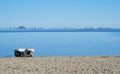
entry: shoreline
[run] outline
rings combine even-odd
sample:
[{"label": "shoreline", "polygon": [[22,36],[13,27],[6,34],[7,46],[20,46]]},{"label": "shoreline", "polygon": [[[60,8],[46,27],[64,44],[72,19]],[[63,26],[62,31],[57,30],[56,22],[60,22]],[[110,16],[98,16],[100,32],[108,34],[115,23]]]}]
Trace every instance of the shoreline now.
[{"label": "shoreline", "polygon": [[63,28],[61,29],[58,28],[54,29],[56,28],[52,29],[54,28],[48,29],[35,29],[23,28],[25,29],[17,28],[19,29],[15,28],[17,29],[0,29],[1,34],[3,32],[120,32],[120,28],[94,28],[80,29],[72,29],[68,28],[68,29]]},{"label": "shoreline", "polygon": [[120,72],[120,56],[67,56],[69,57],[65,56],[56,56],[58,57],[50,56],[43,56],[39,57],[19,57],[15,58],[17,57],[4,58],[0,58],[0,74],[18,74],[16,73],[21,74],[40,74],[38,73],[45,74],[119,74]]}]

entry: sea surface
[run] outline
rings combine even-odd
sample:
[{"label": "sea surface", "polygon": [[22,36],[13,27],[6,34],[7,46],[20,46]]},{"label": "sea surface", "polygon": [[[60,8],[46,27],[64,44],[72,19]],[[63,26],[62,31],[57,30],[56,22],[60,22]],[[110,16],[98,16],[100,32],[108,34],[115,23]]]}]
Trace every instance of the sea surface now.
[{"label": "sea surface", "polygon": [[0,57],[14,57],[14,49],[23,48],[27,48],[31,47],[35,49],[34,57],[35,56],[120,56],[120,32],[0,32]]}]

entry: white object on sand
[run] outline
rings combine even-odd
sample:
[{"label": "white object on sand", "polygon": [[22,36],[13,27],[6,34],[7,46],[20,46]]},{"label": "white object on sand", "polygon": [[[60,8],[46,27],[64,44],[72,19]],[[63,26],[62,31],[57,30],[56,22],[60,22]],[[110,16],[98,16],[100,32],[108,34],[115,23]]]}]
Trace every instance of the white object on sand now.
[{"label": "white object on sand", "polygon": [[32,48],[26,48],[28,49],[22,48],[18,48],[20,49],[15,49],[14,51],[15,57],[32,57],[34,52],[36,51]]}]

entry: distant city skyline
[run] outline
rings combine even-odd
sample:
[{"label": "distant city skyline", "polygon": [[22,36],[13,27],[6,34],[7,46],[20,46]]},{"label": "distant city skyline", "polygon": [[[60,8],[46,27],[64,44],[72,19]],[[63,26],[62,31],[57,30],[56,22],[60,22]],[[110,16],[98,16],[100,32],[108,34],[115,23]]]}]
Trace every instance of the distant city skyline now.
[{"label": "distant city skyline", "polygon": [[34,27],[51,28],[65,28],[63,27],[75,28],[94,27],[92,28],[97,27],[120,28],[120,0],[0,0],[0,28],[24,26],[27,27]]}]

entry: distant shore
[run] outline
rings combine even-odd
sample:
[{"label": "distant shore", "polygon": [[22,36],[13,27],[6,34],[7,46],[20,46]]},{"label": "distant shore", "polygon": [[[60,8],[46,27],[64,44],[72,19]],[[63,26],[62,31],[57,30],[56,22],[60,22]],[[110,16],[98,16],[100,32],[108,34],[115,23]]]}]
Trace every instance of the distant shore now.
[{"label": "distant shore", "polygon": [[120,56],[99,56],[93,57],[85,56],[87,57],[77,56],[79,57],[75,56],[77,57],[39,57],[23,58],[25,57],[21,58],[0,58],[0,74],[120,74]]},{"label": "distant shore", "polygon": [[70,28],[66,29],[63,28],[59,29],[60,28],[56,29],[58,28],[51,29],[53,28],[45,29],[32,29],[26,28],[24,29],[0,29],[0,32],[120,32],[120,29],[116,29],[112,28],[114,29],[110,28],[96,28],[98,29],[94,28],[80,29],[68,29]]}]

